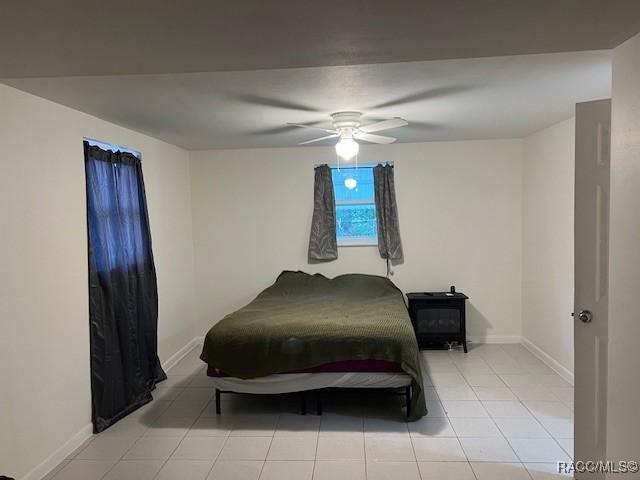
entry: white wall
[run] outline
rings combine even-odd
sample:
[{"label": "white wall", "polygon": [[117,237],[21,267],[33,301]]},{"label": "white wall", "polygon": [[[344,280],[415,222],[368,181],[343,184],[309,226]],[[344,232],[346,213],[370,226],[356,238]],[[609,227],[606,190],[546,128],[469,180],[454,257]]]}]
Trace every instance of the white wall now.
[{"label": "white wall", "polygon": [[[640,376],[637,369],[640,359],[638,344],[640,337],[640,237],[640,34],[614,49],[613,62],[611,182],[610,251],[610,274],[607,421],[607,458],[611,460],[638,460],[638,433],[640,429],[640,417],[637,412],[640,395]],[[640,473],[633,475],[611,475],[610,478],[640,478]]]},{"label": "white wall", "polygon": [[8,87],[0,85],[0,280],[0,473],[20,478],[38,466],[90,422],[89,339],[85,189],[82,136],[126,146],[142,152],[151,227],[159,288],[159,354],[163,361],[199,333],[194,321],[193,248],[191,229],[189,155],[181,149]]},{"label": "white wall", "polygon": [[[395,267],[394,282],[405,292],[447,289],[452,284],[471,297],[468,309],[468,332],[469,336],[514,339],[521,335],[521,285],[522,145],[520,140],[498,140],[407,144],[362,147],[360,162],[394,161],[401,231],[406,263]],[[307,264],[307,249],[312,211],[314,164],[336,162],[333,148],[315,147],[310,148],[264,149],[191,152],[192,194],[196,267],[196,294],[199,319],[203,335],[221,317],[246,303],[274,281],[280,270],[287,269],[320,272],[329,276],[353,272],[385,275],[385,264],[375,247],[342,247],[337,261],[311,265]]]},{"label": "white wall", "polygon": [[571,118],[534,134],[524,139],[523,193],[523,240],[522,309],[523,337],[549,356],[571,375],[574,366],[573,329],[573,320],[570,316],[573,307],[574,287],[574,245],[575,119]]}]

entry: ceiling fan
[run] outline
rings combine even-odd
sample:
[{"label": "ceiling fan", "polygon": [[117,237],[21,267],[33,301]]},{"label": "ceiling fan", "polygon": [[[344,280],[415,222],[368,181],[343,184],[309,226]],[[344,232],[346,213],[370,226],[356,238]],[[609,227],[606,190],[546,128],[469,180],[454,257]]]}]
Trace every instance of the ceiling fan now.
[{"label": "ceiling fan", "polygon": [[373,134],[375,132],[396,128],[408,125],[407,121],[398,117],[382,121],[367,125],[360,126],[361,112],[353,111],[344,111],[331,114],[333,129],[328,129],[296,123],[289,123],[286,125],[310,129],[319,130],[329,134],[321,137],[299,143],[299,145],[305,145],[331,138],[340,138],[335,147],[337,155],[344,160],[350,160],[358,154],[359,148],[358,140],[379,144],[389,144],[395,142],[396,138],[388,136]]}]

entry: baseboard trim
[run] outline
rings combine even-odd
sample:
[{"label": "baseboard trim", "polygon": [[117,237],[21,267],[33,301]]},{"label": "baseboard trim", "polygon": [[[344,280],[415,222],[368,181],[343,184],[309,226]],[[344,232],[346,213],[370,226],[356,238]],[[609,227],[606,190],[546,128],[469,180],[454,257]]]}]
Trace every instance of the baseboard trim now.
[{"label": "baseboard trim", "polygon": [[466,340],[470,343],[483,344],[505,344],[520,343],[522,337],[518,336],[510,336],[490,335],[485,336],[468,336]]},{"label": "baseboard trim", "polygon": [[[23,480],[40,480],[50,473],[88,440],[93,436],[93,425],[90,423],[86,425],[45,460],[20,479]],[[194,338],[164,362],[162,363],[162,367],[165,371],[169,371],[193,349],[204,342],[204,337],[200,336]]]},{"label": "baseboard trim", "polygon": [[170,370],[181,360],[194,348],[199,345],[202,345],[204,341],[204,336],[198,336],[200,337],[195,337],[189,342],[164,362],[162,363],[162,367],[165,372]]},{"label": "baseboard trim", "polygon": [[572,385],[574,385],[574,374],[569,370],[563,366],[538,346],[523,336],[521,342],[523,346],[559,375],[566,381]]},{"label": "baseboard trim", "polygon": [[93,436],[93,425],[90,423],[86,425],[45,460],[24,476],[23,475],[22,480],[40,480],[52,471],[63,462],[77,449]]}]

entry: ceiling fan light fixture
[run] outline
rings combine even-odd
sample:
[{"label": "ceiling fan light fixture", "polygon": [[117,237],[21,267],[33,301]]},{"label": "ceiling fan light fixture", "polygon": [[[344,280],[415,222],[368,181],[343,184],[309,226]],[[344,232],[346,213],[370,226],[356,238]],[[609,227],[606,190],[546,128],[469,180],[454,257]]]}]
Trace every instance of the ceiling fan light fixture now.
[{"label": "ceiling fan light fixture", "polygon": [[335,147],[336,153],[339,157],[346,161],[350,160],[358,154],[359,150],[359,144],[352,138],[341,138],[338,142]]}]

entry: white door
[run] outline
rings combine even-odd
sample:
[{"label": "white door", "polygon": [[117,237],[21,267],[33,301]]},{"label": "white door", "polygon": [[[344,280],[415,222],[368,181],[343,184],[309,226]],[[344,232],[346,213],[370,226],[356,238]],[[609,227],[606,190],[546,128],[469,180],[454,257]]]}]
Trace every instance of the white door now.
[{"label": "white door", "polygon": [[[606,412],[608,317],[608,281],[610,161],[611,100],[601,100],[576,104],[575,167],[575,283],[574,306],[575,372],[575,461],[606,460]],[[576,478],[599,479],[605,476],[576,473]]]}]

